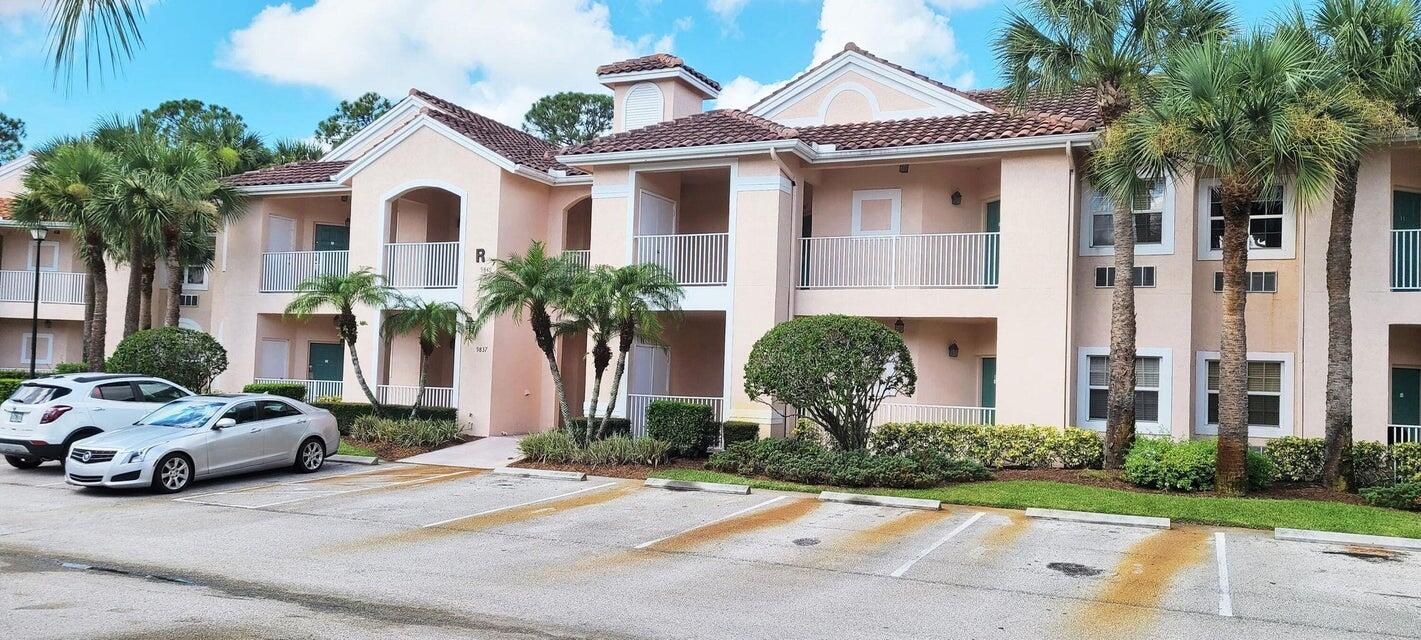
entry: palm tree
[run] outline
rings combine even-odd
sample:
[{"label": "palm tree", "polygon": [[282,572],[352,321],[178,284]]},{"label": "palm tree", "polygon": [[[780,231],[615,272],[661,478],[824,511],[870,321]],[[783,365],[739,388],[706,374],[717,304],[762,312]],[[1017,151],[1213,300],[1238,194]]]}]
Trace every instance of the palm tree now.
[{"label": "palm tree", "polygon": [[[993,47],[1008,79],[1008,93],[1021,105],[1033,94],[1059,94],[1081,89],[1094,89],[1103,127],[1108,130],[1139,101],[1150,93],[1153,75],[1160,70],[1169,52],[1182,44],[1219,39],[1231,31],[1228,9],[1216,0],[1028,0],[1023,12],[1010,10],[1007,25],[999,33]],[[1112,224],[1115,277],[1111,318],[1110,379],[1108,394],[1105,469],[1119,469],[1134,437],[1136,324],[1133,273],[1135,258],[1135,224],[1130,200],[1116,200]]]},{"label": "palm tree", "polygon": [[119,58],[130,58],[135,50],[142,45],[142,36],[138,26],[144,15],[143,0],[50,0],[50,41],[52,64],[57,75],[62,68],[66,80],[71,78],[76,56],[82,51],[86,83],[90,78],[90,65],[96,64],[101,74],[106,64],[112,68],[119,64]]},{"label": "palm tree", "polygon": [[442,338],[454,338],[471,335],[468,331],[474,318],[461,306],[454,303],[401,299],[397,303],[392,314],[383,321],[381,329],[384,338],[388,340],[394,336],[412,333],[417,335],[420,348],[419,381],[418,389],[410,414],[411,419],[415,418],[423,400],[426,388],[428,359],[438,346]]},{"label": "palm tree", "polygon": [[90,371],[101,371],[103,367],[107,326],[108,278],[104,259],[108,249],[108,239],[119,225],[107,209],[98,204],[96,196],[107,189],[113,166],[113,157],[87,141],[67,141],[40,150],[36,163],[23,179],[24,191],[17,200],[15,218],[33,224],[48,220],[67,222],[81,243],[79,254],[85,265],[91,294],[86,299],[86,311],[83,335],[85,364]]},{"label": "palm tree", "polygon": [[382,309],[393,299],[393,292],[386,286],[383,277],[367,267],[348,274],[322,274],[297,284],[295,297],[284,310],[284,314],[304,319],[326,306],[336,309],[334,323],[351,359],[358,383],[372,406],[378,411],[380,404],[366,381],[356,347],[359,323],[354,312],[356,306],[367,306]]},{"label": "palm tree", "polygon": [[674,317],[679,315],[684,291],[671,274],[657,264],[632,264],[613,269],[611,280],[606,286],[611,315],[617,326],[618,356],[606,413],[598,426],[596,437],[601,438],[615,409],[621,382],[625,374],[627,357],[636,341],[661,346],[661,325],[658,312],[668,312]]},{"label": "palm tree", "polygon": [[304,140],[281,139],[272,146],[270,164],[285,164],[300,161],[312,161],[320,159],[326,151],[322,146],[316,143]]},{"label": "palm tree", "polygon": [[546,358],[553,380],[561,417],[566,428],[571,428],[572,418],[567,402],[565,387],[555,356],[555,316],[571,297],[574,277],[568,262],[549,255],[542,242],[534,241],[524,255],[514,254],[505,259],[495,259],[491,270],[480,277],[478,309],[473,327],[474,335],[488,322],[497,316],[508,315],[520,323],[524,314],[528,315],[536,345]]},{"label": "palm tree", "polygon": [[[1421,84],[1421,5],[1415,0],[1322,0],[1308,17],[1296,8],[1282,28],[1300,37],[1310,37],[1316,45],[1316,55],[1336,62],[1344,82],[1357,90],[1362,99],[1371,103],[1368,144],[1375,147],[1405,126],[1400,114],[1408,115],[1412,124],[1417,123],[1418,89]],[[1346,491],[1352,483],[1351,470],[1344,454],[1352,445],[1352,376],[1353,370],[1351,302],[1352,236],[1360,158],[1351,158],[1339,168],[1332,201],[1326,268],[1328,296],[1328,362],[1326,390],[1324,484]]]},{"label": "palm tree", "polygon": [[[1207,169],[1216,173],[1224,226],[1221,241],[1224,288],[1220,341],[1218,408],[1219,439],[1215,485],[1221,493],[1238,494],[1246,491],[1245,457],[1248,434],[1247,354],[1245,313],[1249,226],[1252,205],[1265,190],[1291,183],[1298,207],[1330,188],[1340,163],[1357,155],[1364,135],[1353,124],[1355,102],[1336,92],[1329,82],[1334,75],[1304,39],[1258,32],[1246,37],[1193,46],[1171,54],[1154,103],[1127,116],[1122,133],[1107,138],[1107,156],[1119,156],[1118,163],[1134,166],[1144,175],[1195,174]],[[1117,195],[1129,195],[1129,186],[1111,190]]]},{"label": "palm tree", "polygon": [[[594,378],[587,413],[589,420],[596,418],[601,387],[604,375],[611,362],[612,354],[609,344],[611,337],[618,331],[617,322],[612,312],[611,301],[612,286],[615,281],[615,269],[605,265],[600,265],[586,271],[578,270],[571,298],[564,311],[566,319],[558,324],[556,332],[560,337],[586,331],[591,344]],[[590,427],[584,435],[587,439],[593,436]]]}]

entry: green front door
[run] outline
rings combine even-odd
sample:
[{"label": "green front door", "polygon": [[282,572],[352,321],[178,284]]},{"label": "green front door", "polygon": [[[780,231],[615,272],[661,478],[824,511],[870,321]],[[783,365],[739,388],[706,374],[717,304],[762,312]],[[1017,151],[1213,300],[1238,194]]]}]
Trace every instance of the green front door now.
[{"label": "green front door", "polygon": [[339,225],[317,224],[314,230],[313,250],[320,251],[344,251],[349,249],[349,227]]},{"label": "green front door", "polygon": [[[980,406],[991,408],[995,408],[996,366],[996,362],[995,357],[985,357],[981,359]],[[994,418],[991,422],[995,422]]]},{"label": "green front door", "polygon": [[339,343],[309,343],[308,378],[312,380],[339,381],[343,379],[343,345]]},{"label": "green front door", "polygon": [[1421,425],[1421,369],[1413,368],[1393,367],[1392,372],[1392,378],[1391,425]]},{"label": "green front door", "polygon": [[[986,283],[989,287],[998,285],[999,267],[999,236],[995,236],[988,239],[986,245]],[[984,231],[991,233],[1000,233],[1000,201],[992,201],[987,203],[984,219]]]}]

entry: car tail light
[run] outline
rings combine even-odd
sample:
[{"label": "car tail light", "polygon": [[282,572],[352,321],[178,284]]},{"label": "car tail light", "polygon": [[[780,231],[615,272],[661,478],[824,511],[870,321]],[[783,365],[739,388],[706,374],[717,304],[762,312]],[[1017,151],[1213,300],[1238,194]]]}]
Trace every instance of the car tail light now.
[{"label": "car tail light", "polygon": [[47,424],[53,422],[66,413],[74,408],[66,405],[57,405],[49,408],[43,413],[40,420],[40,424]]}]

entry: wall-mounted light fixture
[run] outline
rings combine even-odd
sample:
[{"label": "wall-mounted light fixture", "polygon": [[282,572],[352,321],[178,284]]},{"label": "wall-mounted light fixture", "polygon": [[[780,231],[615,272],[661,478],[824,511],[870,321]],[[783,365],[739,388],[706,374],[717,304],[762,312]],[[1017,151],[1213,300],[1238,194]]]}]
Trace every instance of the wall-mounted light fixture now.
[{"label": "wall-mounted light fixture", "polygon": [[951,358],[957,358],[960,352],[959,347],[955,341],[950,343],[947,349],[948,356]]},{"label": "wall-mounted light fixture", "polygon": [[895,331],[900,334],[904,333],[905,329],[905,324],[902,318],[900,316],[895,322],[893,326]]},{"label": "wall-mounted light fixture", "polygon": [[898,169],[899,173],[903,173],[905,174],[909,172],[909,164],[905,164],[898,165]]},{"label": "wall-mounted light fixture", "polygon": [[954,190],[950,198],[951,202],[954,206],[961,205],[963,197],[959,190]]}]

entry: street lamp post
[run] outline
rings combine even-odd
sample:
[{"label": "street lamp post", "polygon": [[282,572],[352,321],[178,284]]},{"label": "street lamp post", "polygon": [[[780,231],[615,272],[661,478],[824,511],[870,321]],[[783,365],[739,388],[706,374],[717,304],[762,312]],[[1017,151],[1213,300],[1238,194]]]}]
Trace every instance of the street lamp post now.
[{"label": "street lamp post", "polygon": [[36,370],[39,302],[40,296],[40,265],[42,244],[47,235],[47,228],[41,225],[30,229],[30,235],[35,241],[34,282],[32,301],[32,326],[30,340],[31,357],[29,367],[29,374],[31,378],[35,377]]}]

